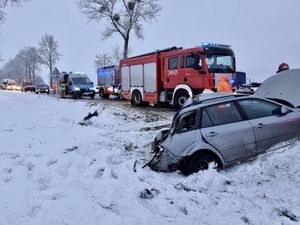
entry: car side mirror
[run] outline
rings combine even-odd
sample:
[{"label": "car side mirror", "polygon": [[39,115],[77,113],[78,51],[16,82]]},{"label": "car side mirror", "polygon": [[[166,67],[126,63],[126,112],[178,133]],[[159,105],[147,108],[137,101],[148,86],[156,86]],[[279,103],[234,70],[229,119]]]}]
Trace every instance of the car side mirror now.
[{"label": "car side mirror", "polygon": [[281,115],[285,115],[291,112],[292,111],[288,108],[283,106],[282,108],[281,106],[281,112],[280,110]]}]

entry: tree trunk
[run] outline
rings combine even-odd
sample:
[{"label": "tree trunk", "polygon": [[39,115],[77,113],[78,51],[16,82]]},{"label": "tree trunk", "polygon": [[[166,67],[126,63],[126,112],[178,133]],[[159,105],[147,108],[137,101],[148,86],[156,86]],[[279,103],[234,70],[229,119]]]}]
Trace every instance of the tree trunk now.
[{"label": "tree trunk", "polygon": [[124,39],[124,46],[123,57],[125,60],[128,56],[128,52],[129,42],[129,35],[125,38]]}]

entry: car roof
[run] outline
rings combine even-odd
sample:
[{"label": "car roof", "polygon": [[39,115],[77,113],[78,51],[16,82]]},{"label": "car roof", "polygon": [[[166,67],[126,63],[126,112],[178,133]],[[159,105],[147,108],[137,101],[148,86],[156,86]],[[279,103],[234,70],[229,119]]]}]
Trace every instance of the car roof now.
[{"label": "car roof", "polygon": [[221,102],[238,98],[247,97],[251,95],[236,93],[202,93],[204,94],[200,94],[195,97],[192,102],[189,103],[182,107],[175,115],[175,117],[179,114],[181,114],[189,111],[203,106]]},{"label": "car roof", "polygon": [[184,106],[183,108],[191,107],[192,106],[201,104],[214,102],[223,101],[229,99],[229,100],[246,96],[250,96],[246,94],[234,93],[202,93],[204,94],[200,94],[195,97],[192,102]]}]

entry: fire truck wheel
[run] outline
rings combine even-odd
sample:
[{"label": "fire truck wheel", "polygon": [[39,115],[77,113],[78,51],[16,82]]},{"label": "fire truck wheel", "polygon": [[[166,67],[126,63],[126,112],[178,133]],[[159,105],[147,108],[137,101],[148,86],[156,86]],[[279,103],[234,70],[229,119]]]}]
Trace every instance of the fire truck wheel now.
[{"label": "fire truck wheel", "polygon": [[137,106],[142,104],[142,97],[140,92],[136,90],[136,91],[133,92],[131,102],[132,105]]},{"label": "fire truck wheel", "polygon": [[188,92],[184,90],[181,90],[177,92],[174,99],[174,107],[178,109],[182,107],[185,103],[189,97],[189,96]]}]

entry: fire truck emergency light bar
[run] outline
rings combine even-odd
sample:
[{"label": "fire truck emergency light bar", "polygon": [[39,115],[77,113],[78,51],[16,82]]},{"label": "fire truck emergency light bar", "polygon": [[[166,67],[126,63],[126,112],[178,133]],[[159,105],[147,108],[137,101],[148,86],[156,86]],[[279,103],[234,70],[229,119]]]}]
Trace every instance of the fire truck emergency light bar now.
[{"label": "fire truck emergency light bar", "polygon": [[215,43],[205,42],[202,43],[201,42],[199,46],[196,47],[222,47],[229,48],[232,46],[228,45]]}]

